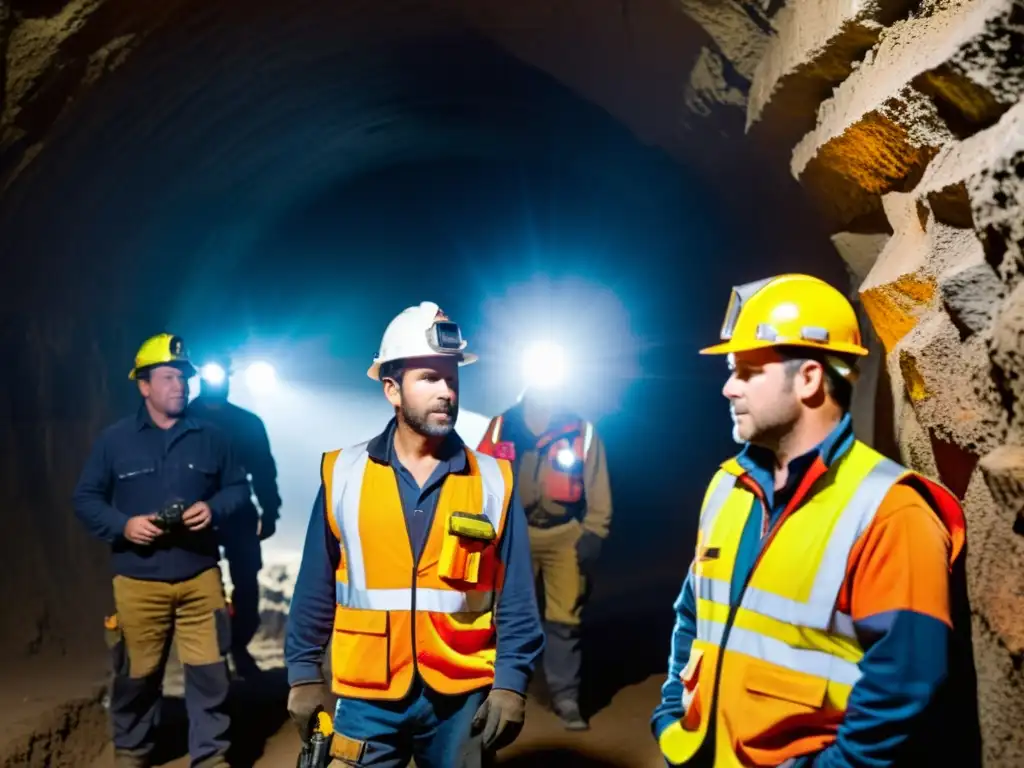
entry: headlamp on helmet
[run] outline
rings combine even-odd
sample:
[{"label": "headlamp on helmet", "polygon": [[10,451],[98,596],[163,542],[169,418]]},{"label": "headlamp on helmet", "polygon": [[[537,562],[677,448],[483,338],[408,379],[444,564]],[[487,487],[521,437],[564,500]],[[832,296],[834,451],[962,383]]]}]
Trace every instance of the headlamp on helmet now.
[{"label": "headlamp on helmet", "polygon": [[461,330],[457,323],[449,320],[436,320],[426,332],[427,342],[431,349],[442,354],[450,354],[464,350],[466,342],[462,337]]}]

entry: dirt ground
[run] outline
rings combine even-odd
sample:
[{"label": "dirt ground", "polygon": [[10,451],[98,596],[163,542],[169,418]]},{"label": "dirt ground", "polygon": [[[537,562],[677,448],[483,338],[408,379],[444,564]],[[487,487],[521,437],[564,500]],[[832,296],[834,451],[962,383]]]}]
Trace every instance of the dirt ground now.
[{"label": "dirt ground", "polygon": [[[634,583],[625,577],[608,581],[605,600],[595,600],[593,618],[584,628],[582,704],[592,723],[590,732],[567,733],[543,704],[543,684],[537,679],[531,690],[526,726],[518,741],[500,753],[502,766],[544,766],[612,768],[661,768],[664,764],[649,730],[648,718],[657,701],[664,672],[673,616],[670,607],[680,580],[677,573],[645,573],[645,583]],[[77,658],[39,659],[15,664],[0,676],[0,768],[111,768],[113,761],[108,720],[104,705],[106,659],[80,646]],[[234,768],[292,768],[298,755],[299,741],[286,715],[287,686],[281,640],[268,639],[249,647],[264,671],[259,682],[237,681],[233,693],[234,748],[231,757]],[[181,672],[172,659],[165,682],[165,702],[155,764],[169,768],[187,768],[187,723],[183,704]]]},{"label": "dirt ground", "polygon": [[[648,729],[647,716],[657,700],[660,679],[652,678],[619,692],[608,707],[593,717],[591,731],[584,733],[570,733],[562,729],[554,715],[532,701],[529,707],[526,727],[516,743],[502,751],[499,762],[506,766],[559,766],[565,768],[659,768],[664,765]],[[292,725],[286,721],[261,744],[249,744],[246,750],[250,755],[233,763],[235,767],[273,768],[294,766],[298,754],[299,741]],[[113,764],[112,750],[108,747],[90,768],[110,768]],[[188,758],[183,755],[160,764],[168,768],[188,768]],[[255,728],[252,732],[257,740],[263,738]]]},{"label": "dirt ground", "polygon": [[[588,697],[590,709],[601,708],[591,718],[591,731],[582,733],[565,732],[557,719],[543,704],[543,686],[536,683],[528,705],[527,723],[518,741],[501,752],[499,763],[506,766],[559,766],[563,768],[661,768],[664,764],[649,731],[648,718],[658,699],[662,676],[650,675],[645,679],[608,691],[592,686]],[[239,682],[235,694],[236,708],[233,714],[236,733],[246,733],[247,741],[236,741],[232,763],[235,768],[292,768],[299,753],[299,739],[285,712],[287,688],[279,646],[269,644],[254,651],[264,669],[263,679],[257,683]],[[165,685],[166,692],[173,695],[166,699],[164,737],[158,747],[158,764],[167,768],[188,768],[185,717],[181,693],[180,671],[171,667]],[[113,764],[112,748],[108,745],[89,768],[110,768]]]}]

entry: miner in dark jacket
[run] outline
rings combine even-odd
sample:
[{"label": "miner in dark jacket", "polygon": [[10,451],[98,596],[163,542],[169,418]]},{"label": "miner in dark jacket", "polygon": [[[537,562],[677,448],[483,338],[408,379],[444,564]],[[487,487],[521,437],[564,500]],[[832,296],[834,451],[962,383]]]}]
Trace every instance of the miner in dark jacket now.
[{"label": "miner in dark jacket", "polygon": [[235,453],[248,476],[259,507],[259,512],[250,497],[246,505],[220,533],[233,587],[232,598],[232,659],[240,676],[251,676],[260,671],[247,648],[260,626],[258,574],[262,566],[260,542],[275,534],[281,503],[277,485],[277,470],[263,421],[252,412],[228,402],[231,362],[227,357],[216,360],[218,376],[204,375],[200,381],[200,395],[189,406],[189,416],[214,424],[230,437]]},{"label": "miner in dark jacket", "polygon": [[173,635],[184,670],[186,707],[189,719],[189,750],[192,768],[227,768],[229,675],[225,657],[230,645],[230,630],[221,576],[216,528],[224,527],[246,505],[249,493],[242,465],[235,460],[229,439],[218,428],[187,416],[188,379],[194,372],[179,337],[161,333],[142,344],[129,377],[136,381],[143,400],[136,414],[110,425],[95,442],[73,496],[75,512],[91,534],[111,544],[115,614],[106,618],[106,632],[114,666],[110,697],[116,768],[149,768],[168,646]]}]

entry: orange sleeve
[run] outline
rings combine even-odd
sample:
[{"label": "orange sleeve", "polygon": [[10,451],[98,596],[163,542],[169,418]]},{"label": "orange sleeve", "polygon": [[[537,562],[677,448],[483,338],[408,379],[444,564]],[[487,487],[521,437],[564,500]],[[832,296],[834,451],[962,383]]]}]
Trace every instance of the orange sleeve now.
[{"label": "orange sleeve", "polygon": [[855,544],[849,559],[846,578],[838,607],[857,621],[881,614],[896,611],[909,611],[930,616],[952,626],[950,615],[949,574],[952,538],[937,514],[914,488],[901,484],[893,487],[884,499],[871,524]]}]

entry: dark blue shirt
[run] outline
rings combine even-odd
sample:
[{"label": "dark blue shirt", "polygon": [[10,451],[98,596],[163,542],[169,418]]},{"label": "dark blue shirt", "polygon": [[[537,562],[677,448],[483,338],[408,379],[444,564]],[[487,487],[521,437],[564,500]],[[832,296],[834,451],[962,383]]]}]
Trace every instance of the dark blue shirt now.
[{"label": "dark blue shirt", "polygon": [[[277,469],[264,423],[257,415],[223,399],[200,395],[188,405],[188,416],[196,420],[213,424],[231,439],[233,452],[249,477],[252,490],[259,504],[262,518],[277,520],[282,503],[277,486]],[[256,508],[250,503],[239,515],[241,525],[255,531]]]},{"label": "dark blue shirt", "polygon": [[[285,644],[285,654],[290,684],[322,680],[320,661],[333,629],[336,603],[335,573],[339,563],[340,547],[325,514],[324,488],[321,484],[308,527],[302,560],[290,607]],[[526,518],[515,493],[499,545],[499,555],[506,567],[504,582],[494,610],[497,641],[494,687],[511,690],[524,694],[544,641],[535,595]],[[419,557],[432,524],[440,489],[447,474],[467,472],[467,461],[463,441],[454,433],[444,442],[438,466],[422,488],[395,456],[393,446],[395,421],[384,432],[369,442],[367,449],[370,459],[393,467],[402,503],[408,537],[415,559]]]},{"label": "dark blue shirt", "polygon": [[[124,418],[106,429],[96,441],[84,467],[73,496],[74,511],[90,533],[112,545],[112,563],[115,574],[146,580],[173,582],[189,579],[218,564],[219,552],[214,528],[224,524],[234,513],[249,503],[249,486],[241,465],[236,461],[228,439],[217,427],[185,417],[166,430],[156,426],[143,405],[135,416]],[[166,533],[149,546],[139,546],[124,539],[123,530],[130,517],[154,513],[177,500],[189,505],[206,500],[213,514],[214,524],[201,532],[182,531]]]}]

